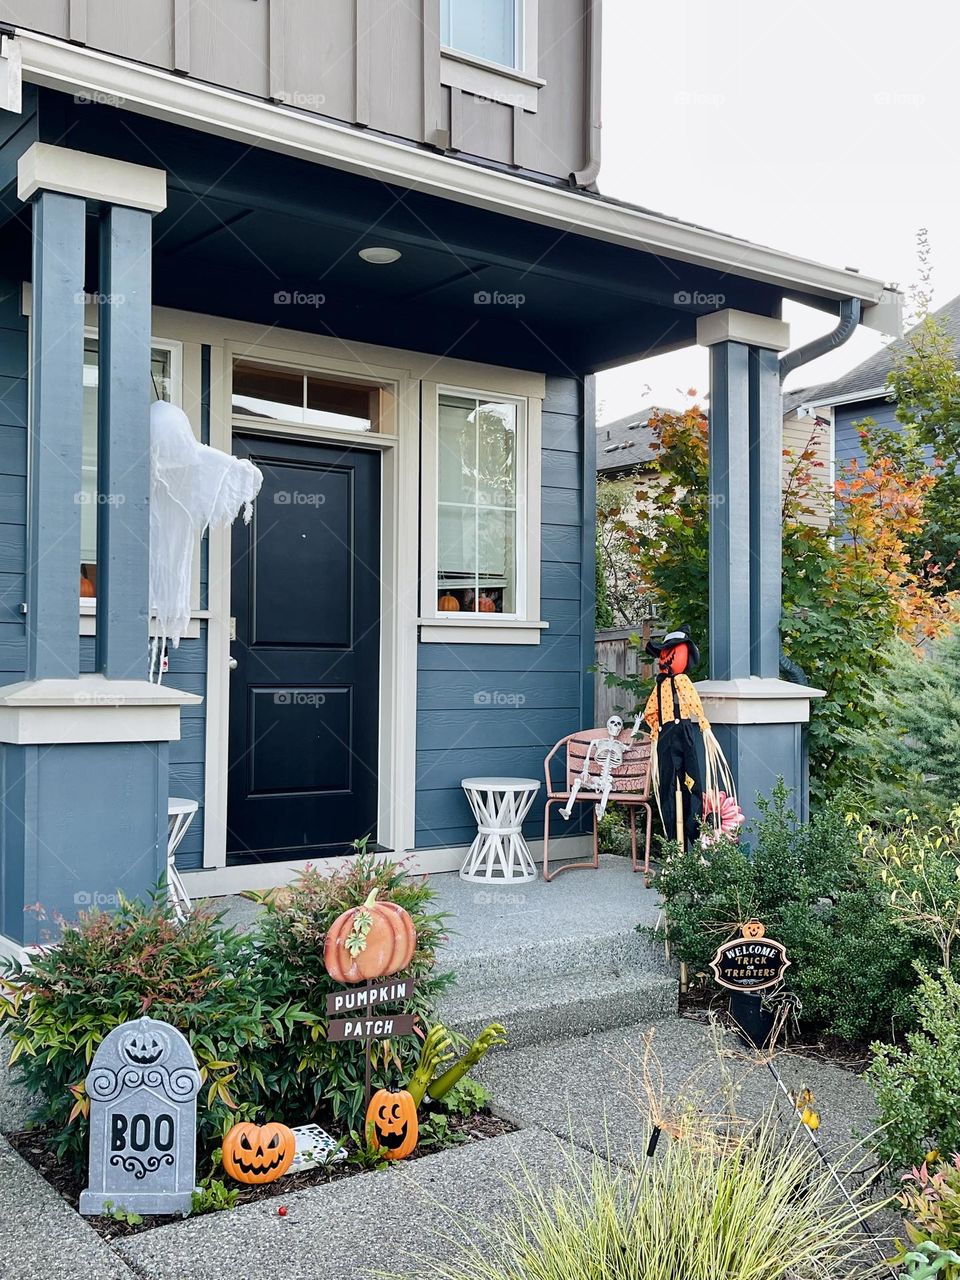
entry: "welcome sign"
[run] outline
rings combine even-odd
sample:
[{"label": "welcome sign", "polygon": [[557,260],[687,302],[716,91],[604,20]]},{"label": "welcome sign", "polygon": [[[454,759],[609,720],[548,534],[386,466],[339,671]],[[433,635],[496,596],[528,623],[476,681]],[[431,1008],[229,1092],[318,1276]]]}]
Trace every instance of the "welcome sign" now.
[{"label": "welcome sign", "polygon": [[760,921],[752,920],[742,926],[741,936],[728,941],[718,949],[710,965],[718,985],[733,991],[758,991],[774,986],[780,982],[786,969],[790,964],[784,944],[765,936],[765,927]]}]

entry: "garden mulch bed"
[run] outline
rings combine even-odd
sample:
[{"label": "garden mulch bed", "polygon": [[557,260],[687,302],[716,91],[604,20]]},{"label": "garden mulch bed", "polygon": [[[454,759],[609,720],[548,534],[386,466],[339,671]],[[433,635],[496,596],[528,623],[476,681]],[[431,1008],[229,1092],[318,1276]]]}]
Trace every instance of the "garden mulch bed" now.
[{"label": "garden mulch bed", "polygon": [[[859,1074],[863,1073],[872,1060],[871,1040],[852,1042],[827,1035],[811,1037],[797,1034],[795,1030],[789,1033],[780,1047],[790,1052],[821,1060]],[[727,1014],[728,993],[706,983],[692,983],[679,997],[679,1011],[681,1017],[705,1024],[711,1014],[720,1017],[725,1024],[732,1025]]]},{"label": "garden mulch bed", "polygon": [[[39,1128],[5,1134],[12,1147],[76,1210],[86,1179],[56,1157],[46,1144],[47,1131]],[[274,1198],[280,1200],[302,1190],[352,1177],[367,1172],[365,1166],[347,1160],[315,1167],[261,1186],[246,1186],[223,1179],[240,1193],[236,1207]],[[490,1139],[516,1131],[516,1126],[485,1110],[467,1119],[449,1116],[449,1128],[454,1140],[446,1146],[465,1144]],[[108,1241],[144,1232],[171,1223],[170,1216],[145,1215],[140,1222],[130,1223],[105,1216],[93,1216],[85,1219],[100,1236]],[[424,1150],[418,1147],[406,1160],[413,1161],[435,1153],[441,1148],[432,1146]],[[355,1149],[351,1141],[345,1145],[348,1153]]]}]

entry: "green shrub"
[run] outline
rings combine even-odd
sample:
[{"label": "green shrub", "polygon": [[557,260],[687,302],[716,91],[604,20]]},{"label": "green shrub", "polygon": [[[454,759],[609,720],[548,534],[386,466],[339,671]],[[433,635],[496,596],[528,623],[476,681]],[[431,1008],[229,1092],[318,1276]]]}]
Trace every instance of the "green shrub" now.
[{"label": "green shrub", "polygon": [[[275,1003],[301,1002],[311,1014],[311,1021],[292,1028],[289,1037],[275,1040],[259,1057],[255,1072],[257,1101],[305,1119],[319,1115],[327,1118],[340,1130],[363,1130],[365,1051],[361,1043],[332,1044],[325,1041],[326,996],[336,988],[322,964],[324,937],[337,916],[348,908],[361,905],[375,886],[380,900],[397,902],[410,913],[417,931],[417,947],[407,975],[415,979],[416,991],[401,1011],[418,1014],[425,1031],[431,1025],[436,998],[453,980],[453,974],[434,974],[437,946],[444,933],[444,917],[429,910],[435,894],[426,879],[410,879],[398,864],[363,856],[337,875],[327,876],[308,868],[287,894],[267,898],[258,929],[258,985]],[[410,1037],[373,1042],[373,1087],[390,1084],[394,1078],[407,1079],[417,1064],[421,1042]]]},{"label": "green shrub", "polygon": [[708,964],[718,946],[732,934],[737,925],[753,917],[763,920],[770,934],[785,944],[791,963],[785,983],[801,1000],[801,1023],[851,1042],[896,1032],[914,1023],[910,994],[915,984],[913,961],[934,956],[928,941],[901,930],[886,900],[879,874],[862,856],[856,834],[836,807],[824,807],[806,824],[798,824],[788,805],[788,793],[781,781],[740,843],[724,838],[709,846],[683,851],[671,844],[655,881],[667,908],[664,930],[675,954],[695,973],[709,973]]},{"label": "green shrub", "polygon": [[[491,1225],[464,1224],[458,1232],[455,1252],[450,1261],[419,1255],[416,1274],[424,1280],[716,1280],[808,1280],[862,1276],[863,1239],[856,1227],[871,1212],[867,1204],[849,1205],[837,1192],[836,1175],[798,1135],[783,1141],[775,1119],[770,1116],[732,1150],[721,1152],[689,1141],[662,1141],[663,1156],[653,1161],[618,1150],[609,1161],[597,1158],[586,1163],[571,1152],[563,1182],[550,1184],[532,1171],[510,1189],[510,1211]],[[444,1255],[450,1251],[451,1230],[446,1229]]]},{"label": "green shrub", "polygon": [[[361,904],[375,884],[381,899],[396,901],[410,912],[419,935],[410,973],[418,987],[403,1011],[417,1013],[428,1030],[434,999],[453,977],[432,973],[444,920],[427,909],[434,895],[426,880],[409,880],[398,865],[365,857],[330,879],[309,868],[288,892],[274,896],[247,935],[222,926],[222,917],[199,908],[181,926],[171,919],[165,903],[122,902],[118,912],[82,914],[76,925],[65,927],[59,946],[35,956],[31,969],[7,960],[0,981],[0,1016],[20,1080],[40,1101],[37,1121],[52,1128],[52,1148],[80,1170],[86,1162],[88,1101],[82,1085],[99,1042],[117,1025],[146,1014],[169,1022],[188,1036],[205,1082],[198,1098],[198,1169],[201,1177],[214,1171],[222,1134],[238,1119],[278,1120],[294,1125],[317,1119],[341,1130],[362,1129],[365,1060],[362,1045],[327,1043],[325,997],[334,987],[322,964],[325,931],[343,910]],[[410,1038],[374,1043],[374,1085],[406,1077],[416,1064],[421,1041]]]},{"label": "green shrub", "polygon": [[942,969],[938,977],[920,969],[920,986],[914,998],[920,1026],[907,1035],[905,1048],[876,1044],[868,1076],[874,1087],[882,1129],[878,1132],[877,1145],[882,1157],[901,1167],[920,1164],[931,1147],[946,1154],[960,1151],[960,985],[952,975]]},{"label": "green shrub", "polygon": [[181,927],[169,917],[165,905],[122,901],[116,913],[82,913],[77,924],[65,928],[58,946],[35,956],[29,969],[12,960],[5,961],[0,1012],[19,1079],[41,1101],[37,1120],[54,1128],[54,1150],[81,1170],[86,1163],[88,1102],[82,1085],[98,1045],[110,1030],[128,1020],[147,1015],[168,1021],[188,1036],[205,1082],[198,1099],[198,1145],[201,1163],[212,1156],[226,1127],[250,1110],[259,1055],[307,1015],[296,999],[282,1006],[268,1002],[257,987],[255,951],[249,940],[221,925],[219,916],[197,909]]}]

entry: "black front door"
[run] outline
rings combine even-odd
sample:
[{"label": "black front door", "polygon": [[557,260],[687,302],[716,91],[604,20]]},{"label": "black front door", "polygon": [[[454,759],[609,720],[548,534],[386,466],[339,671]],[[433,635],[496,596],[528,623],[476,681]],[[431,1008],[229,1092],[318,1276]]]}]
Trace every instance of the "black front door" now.
[{"label": "black front door", "polygon": [[235,437],[234,452],[256,464],[265,476],[249,527],[238,521],[232,528],[232,611],[237,635],[230,648],[236,664],[231,673],[227,860],[232,863],[342,854],[354,838],[377,835],[380,632],[380,455],[372,450],[252,437]]}]

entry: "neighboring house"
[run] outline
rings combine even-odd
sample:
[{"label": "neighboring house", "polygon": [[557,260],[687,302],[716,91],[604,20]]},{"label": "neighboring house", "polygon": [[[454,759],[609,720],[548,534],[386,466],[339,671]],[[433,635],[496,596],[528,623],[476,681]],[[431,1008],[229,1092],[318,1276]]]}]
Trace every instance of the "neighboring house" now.
[{"label": "neighboring house", "polygon": [[[790,341],[779,315],[786,295],[838,314],[855,299],[875,327],[897,301],[882,282],[694,226],[599,195],[599,0],[446,0],[316,3],[306,0],[0,1],[0,406],[0,932],[15,949],[83,906],[146,893],[165,871],[168,796],[194,798],[201,811],[176,856],[190,893],[217,894],[286,882],[307,864],[346,854],[357,836],[425,871],[457,868],[475,831],[460,781],[470,775],[538,776],[547,746],[592,719],[595,461],[594,372],[698,341],[711,347],[717,490],[724,500],[712,550],[711,708],[747,799],[781,773],[802,788],[800,733],[809,695],[778,692],[778,495],[769,489],[778,354]],[[148,682],[149,401],[154,392],[183,406],[201,440],[253,460],[266,477],[251,524],[211,530],[197,559],[192,623],[160,686]],[[542,829],[538,806],[526,825],[535,849]],[[590,840],[572,833],[571,854]]]},{"label": "neighboring house", "polygon": [[[829,522],[831,503],[829,497],[832,487],[832,426],[829,418],[809,409],[802,403],[787,407],[790,397],[785,397],[782,434],[784,486],[788,483],[798,456],[810,449],[814,474],[822,484],[822,500],[818,493],[810,503],[812,514],[804,517],[809,523],[824,527]],[[672,411],[656,406],[649,407],[597,427],[597,480],[616,480],[635,477],[648,485],[654,479],[649,464],[654,455],[651,449],[649,421],[656,414]]]},{"label": "neighboring house", "polygon": [[[863,462],[863,451],[857,425],[868,417],[881,427],[897,427],[895,402],[886,385],[898,355],[906,350],[910,331],[901,339],[895,340],[840,377],[832,381],[791,391],[784,395],[784,414],[819,416],[829,422],[833,443],[831,461],[835,473],[852,461]],[[956,346],[960,340],[960,294],[933,313]]]}]

